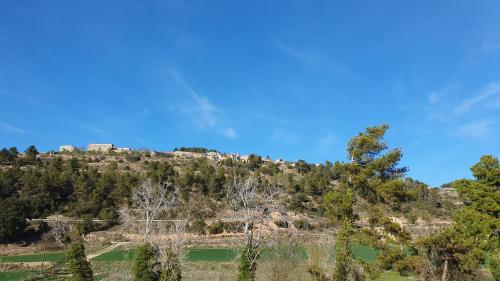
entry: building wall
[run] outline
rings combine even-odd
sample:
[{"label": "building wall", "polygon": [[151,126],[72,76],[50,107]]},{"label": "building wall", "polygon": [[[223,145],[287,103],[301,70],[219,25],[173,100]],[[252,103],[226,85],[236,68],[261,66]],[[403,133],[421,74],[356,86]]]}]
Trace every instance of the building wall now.
[{"label": "building wall", "polygon": [[87,150],[90,151],[94,151],[107,152],[110,150],[114,149],[114,145],[112,144],[89,144]]}]

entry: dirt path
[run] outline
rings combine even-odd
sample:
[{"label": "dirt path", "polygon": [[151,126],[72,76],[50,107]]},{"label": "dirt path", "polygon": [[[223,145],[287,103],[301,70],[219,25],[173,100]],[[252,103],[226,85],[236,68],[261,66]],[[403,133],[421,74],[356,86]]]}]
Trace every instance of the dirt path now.
[{"label": "dirt path", "polygon": [[127,242],[120,242],[116,243],[95,253],[87,255],[87,260],[90,260],[100,255],[110,251],[126,243]]}]

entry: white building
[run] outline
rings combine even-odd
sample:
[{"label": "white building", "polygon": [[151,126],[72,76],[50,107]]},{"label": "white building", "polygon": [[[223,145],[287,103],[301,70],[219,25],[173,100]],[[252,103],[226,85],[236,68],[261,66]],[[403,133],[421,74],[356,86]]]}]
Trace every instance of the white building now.
[{"label": "white building", "polygon": [[117,148],[113,151],[115,152],[120,153],[127,153],[131,151],[131,149],[126,147],[122,148]]},{"label": "white building", "polygon": [[72,145],[61,145],[59,148],[59,152],[71,152],[75,151],[76,147]]}]

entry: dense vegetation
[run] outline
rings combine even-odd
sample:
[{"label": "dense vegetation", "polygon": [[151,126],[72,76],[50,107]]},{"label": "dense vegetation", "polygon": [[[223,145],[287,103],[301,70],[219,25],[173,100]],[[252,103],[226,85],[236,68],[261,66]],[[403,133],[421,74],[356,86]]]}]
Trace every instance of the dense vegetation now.
[{"label": "dense vegetation", "polygon": [[[499,240],[500,164],[495,157],[486,154],[471,169],[476,180],[459,180],[446,185],[458,191],[463,206],[455,212],[456,206],[423,183],[405,176],[407,168],[398,166],[402,156],[402,149],[389,149],[383,138],[389,126],[384,125],[368,128],[350,140],[347,147],[349,161],[319,164],[310,164],[302,160],[292,163],[274,163],[252,153],[245,162],[231,159],[211,161],[206,158],[180,159],[163,153],[135,152],[127,154],[105,153],[99,154],[80,151],[58,155],[40,155],[35,147],[31,145],[22,155],[16,148],[0,149],[0,203],[3,207],[0,211],[0,242],[20,241],[47,229],[43,226],[34,230],[28,227],[26,219],[47,217],[56,213],[83,219],[98,218],[105,220],[109,226],[118,223],[118,210],[123,206],[130,205],[133,190],[146,179],[159,183],[167,182],[178,189],[181,201],[175,211],[193,219],[187,230],[197,234],[217,234],[223,232],[241,232],[241,224],[218,221],[208,226],[204,220],[227,208],[227,185],[239,177],[251,174],[257,178],[261,186],[272,184],[281,187],[280,202],[289,210],[306,214],[312,218],[328,218],[330,223],[327,227],[338,228],[335,269],[331,273],[312,263],[307,270],[318,280],[362,280],[358,278],[374,278],[383,270],[397,270],[403,275],[411,273],[433,280],[434,276],[442,276],[443,280],[458,280],[465,276],[471,280],[481,278],[481,268],[489,257],[490,272],[499,280]],[[181,280],[180,268],[175,267],[165,271],[151,271],[146,260],[157,254],[154,246],[145,243],[138,250],[133,271],[137,280]],[[451,225],[432,235],[417,240],[397,223],[390,219],[391,216],[405,217],[408,222],[414,223],[419,219],[441,218],[454,220]],[[372,266],[353,261],[350,245],[354,240],[378,249],[377,261]],[[83,249],[76,239],[69,247],[69,253],[75,262],[72,267],[83,272],[83,281],[91,271],[81,258]],[[306,220],[296,220],[292,225],[299,230],[311,230],[315,227]],[[239,280],[254,280],[255,269],[248,271],[240,270]],[[175,150],[207,154],[208,148],[180,148]],[[275,221],[279,228],[291,227],[287,221]],[[92,229],[82,224],[79,230],[82,235]],[[245,269],[247,261],[242,255],[239,269]],[[368,227],[359,227],[366,221]]]}]

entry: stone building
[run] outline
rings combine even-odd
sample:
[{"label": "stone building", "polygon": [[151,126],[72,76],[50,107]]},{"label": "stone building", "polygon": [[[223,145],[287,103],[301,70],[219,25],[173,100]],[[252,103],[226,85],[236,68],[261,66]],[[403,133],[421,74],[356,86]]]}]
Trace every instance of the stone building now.
[{"label": "stone building", "polygon": [[89,144],[87,150],[88,151],[106,152],[108,152],[111,150],[115,149],[115,146],[112,144]]}]

